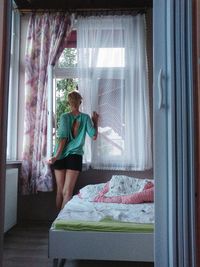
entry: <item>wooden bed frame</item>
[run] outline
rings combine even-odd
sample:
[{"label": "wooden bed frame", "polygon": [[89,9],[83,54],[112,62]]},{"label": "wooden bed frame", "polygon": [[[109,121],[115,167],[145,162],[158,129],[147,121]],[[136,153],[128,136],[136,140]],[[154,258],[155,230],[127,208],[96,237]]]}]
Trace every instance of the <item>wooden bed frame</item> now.
[{"label": "wooden bed frame", "polygon": [[140,233],[104,232],[82,231],[77,231],[55,230],[52,227],[49,231],[49,258],[53,259],[53,267],[61,266],[58,261],[62,259],[77,260],[108,260],[119,261],[150,262],[154,262],[154,233]]}]

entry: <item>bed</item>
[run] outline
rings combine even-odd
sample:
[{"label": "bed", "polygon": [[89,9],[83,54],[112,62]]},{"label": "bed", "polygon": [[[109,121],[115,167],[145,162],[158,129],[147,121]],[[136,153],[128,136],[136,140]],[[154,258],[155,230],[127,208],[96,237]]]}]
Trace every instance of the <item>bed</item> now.
[{"label": "bed", "polygon": [[[130,183],[127,183],[127,177],[123,176],[113,176],[109,182],[92,185],[88,185],[84,187],[67,203],[62,211],[58,214],[49,231],[49,258],[53,259],[53,267],[62,266],[62,259],[79,260],[104,260],[123,261],[146,262],[154,262],[154,235],[153,231],[154,221],[154,204],[152,200],[152,191],[151,197],[147,196],[148,201],[143,199],[145,190],[153,189],[152,183],[147,179],[139,179],[131,177],[130,181],[134,181],[134,186],[130,186]],[[119,183],[114,183],[117,181],[122,181],[123,188],[119,189]],[[138,198],[139,195],[143,195],[142,199]],[[130,199],[133,203],[129,203]]]}]

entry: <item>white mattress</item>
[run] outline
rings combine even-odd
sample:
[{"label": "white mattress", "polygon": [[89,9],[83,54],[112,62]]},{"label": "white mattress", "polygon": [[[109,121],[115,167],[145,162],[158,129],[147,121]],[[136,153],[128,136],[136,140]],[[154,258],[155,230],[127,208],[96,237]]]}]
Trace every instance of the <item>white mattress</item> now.
[{"label": "white mattress", "polygon": [[79,198],[76,194],[65,206],[61,211],[55,220],[67,220],[72,221],[76,220],[87,221],[100,221],[107,218],[110,218],[114,220],[123,222],[144,223],[154,223],[154,203],[130,204],[103,203],[98,203]]}]

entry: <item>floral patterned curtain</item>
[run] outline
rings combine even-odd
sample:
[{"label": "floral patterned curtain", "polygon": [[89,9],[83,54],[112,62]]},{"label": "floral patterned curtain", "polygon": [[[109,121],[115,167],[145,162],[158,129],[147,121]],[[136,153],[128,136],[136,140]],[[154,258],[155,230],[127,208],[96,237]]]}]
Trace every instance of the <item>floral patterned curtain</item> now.
[{"label": "floral patterned curtain", "polygon": [[61,53],[71,31],[73,19],[71,15],[62,13],[45,13],[43,14],[32,14],[29,21],[26,44],[25,79],[25,114],[24,125],[23,148],[23,155],[21,177],[22,186],[21,188],[23,194],[35,193],[38,191],[53,191],[53,182],[51,169],[46,163],[47,137],[47,71],[48,65],[54,65]]}]

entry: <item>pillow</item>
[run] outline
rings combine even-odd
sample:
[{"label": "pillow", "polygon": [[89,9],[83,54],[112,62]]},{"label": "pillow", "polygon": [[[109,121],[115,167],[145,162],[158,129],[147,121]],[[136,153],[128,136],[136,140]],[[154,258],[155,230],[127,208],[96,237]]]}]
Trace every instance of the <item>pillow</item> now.
[{"label": "pillow", "polygon": [[78,196],[83,199],[87,199],[89,201],[93,201],[95,197],[99,196],[98,195],[103,189],[105,185],[105,183],[100,183],[98,184],[90,184],[84,187],[79,190]]},{"label": "pillow", "polygon": [[108,192],[109,187],[109,183],[106,183],[106,184],[103,189],[99,194],[94,200],[96,202],[114,203],[131,204],[136,204],[148,202],[153,202],[154,200],[154,183],[151,181],[149,181],[144,187],[142,191],[140,191],[132,193],[125,195],[117,195],[108,197],[106,196],[106,192]]},{"label": "pillow", "polygon": [[122,199],[121,203],[126,204],[136,204],[149,202],[153,202],[154,200],[154,187],[152,183],[152,186],[148,188],[143,190],[144,191],[138,192],[137,193],[127,196],[123,196]]},{"label": "pillow", "polygon": [[120,196],[129,195],[134,193],[143,191],[143,190],[149,183],[153,184],[152,183],[150,179],[145,179],[129,177],[124,175],[113,175],[111,179],[108,183],[109,183],[107,187],[107,192],[104,191],[106,190],[103,190],[105,194],[103,195],[106,197]]},{"label": "pillow", "polygon": [[153,202],[154,200],[154,186],[152,182],[152,186],[147,189],[142,190],[144,191],[134,193],[127,195],[120,196],[106,197],[105,195],[101,194],[100,194],[93,200],[96,202],[114,203],[131,204],[136,204],[149,202]]}]

